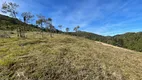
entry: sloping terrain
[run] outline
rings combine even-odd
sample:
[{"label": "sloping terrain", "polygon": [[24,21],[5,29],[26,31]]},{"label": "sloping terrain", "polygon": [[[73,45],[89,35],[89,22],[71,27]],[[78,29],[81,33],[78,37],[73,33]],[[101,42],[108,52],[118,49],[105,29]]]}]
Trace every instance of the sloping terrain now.
[{"label": "sloping terrain", "polygon": [[31,24],[27,25],[21,21],[17,19],[13,18],[3,15],[0,14],[0,30],[15,30],[19,27],[26,26],[25,29],[25,30],[30,31],[40,31],[41,29],[40,28],[36,26]]},{"label": "sloping terrain", "polygon": [[113,45],[115,45],[126,48],[133,50],[134,50],[142,52],[142,32],[139,32],[135,33],[128,33],[120,35],[117,35],[113,37]]},{"label": "sloping terrain", "polygon": [[142,32],[132,32],[119,35],[111,36],[103,36],[92,33],[81,31],[77,32],[71,32],[67,33],[67,34],[75,36],[84,37],[91,40],[99,41],[110,44],[112,45],[121,47],[137,51],[142,52]]},{"label": "sloping terrain", "polygon": [[108,40],[108,38],[104,36],[92,33],[83,31],[79,31],[77,32],[67,32],[66,34],[70,35],[75,36],[83,37],[91,40],[94,40],[103,42],[107,42]]},{"label": "sloping terrain", "polygon": [[44,38],[41,38],[41,35],[36,32],[34,33],[28,33],[27,35],[28,39],[19,39],[14,36],[14,33],[12,38],[0,38],[0,80],[141,80],[142,78],[142,53],[113,46],[99,42],[97,42],[83,38],[79,37],[75,37],[61,34],[54,34],[54,38],[50,38],[48,33],[44,33]]}]

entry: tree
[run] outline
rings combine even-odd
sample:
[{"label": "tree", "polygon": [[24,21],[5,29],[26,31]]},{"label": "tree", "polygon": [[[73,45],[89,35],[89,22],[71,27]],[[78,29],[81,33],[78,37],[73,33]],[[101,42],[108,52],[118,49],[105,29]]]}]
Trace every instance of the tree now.
[{"label": "tree", "polygon": [[79,27],[81,26],[77,26],[77,29],[81,28]]},{"label": "tree", "polygon": [[28,24],[30,20],[35,16],[33,15],[29,12],[23,12],[21,15],[23,18],[24,23],[27,23]]},{"label": "tree", "polygon": [[66,28],[66,32],[69,32],[69,28]]},{"label": "tree", "polygon": [[36,24],[40,26],[42,29],[43,27],[43,25],[46,21],[45,16],[39,15],[37,15],[38,19],[36,22]]},{"label": "tree", "polygon": [[53,37],[53,33],[55,30],[55,28],[52,24],[52,19],[50,18],[48,18],[46,22],[48,25],[50,32],[50,37]]},{"label": "tree", "polygon": [[8,3],[7,4],[6,2],[2,4],[2,12],[5,13],[9,13],[11,17],[12,16],[14,18],[16,18],[16,16],[18,13],[16,9],[20,6],[15,3],[10,2]]},{"label": "tree", "polygon": [[74,30],[76,33],[77,31],[77,27],[74,27],[73,31]]},{"label": "tree", "polygon": [[21,28],[22,36],[23,37],[25,37],[26,26],[25,28],[26,24],[28,24],[30,20],[35,16],[33,15],[29,12],[24,12],[20,15],[23,17],[23,20],[25,24],[25,27],[24,24],[22,28],[21,26],[22,30]]},{"label": "tree", "polygon": [[78,32],[78,29],[81,27],[79,26],[78,26],[73,29],[75,30],[73,31]]},{"label": "tree", "polygon": [[[8,3],[7,4],[6,2],[2,4],[2,12],[6,14],[7,13],[14,18],[16,18],[17,13],[18,15],[17,8],[20,6],[15,3],[10,2]],[[21,32],[20,28],[21,27],[17,26],[17,34],[18,32],[17,36],[20,37],[22,36],[20,32]]]},{"label": "tree", "polygon": [[46,20],[48,24],[52,24],[52,18],[49,18]]},{"label": "tree", "polygon": [[41,33],[43,38],[43,24],[46,23],[46,18],[45,17],[41,15],[37,15],[38,19],[36,22],[36,24],[40,26],[42,28]]},{"label": "tree", "polygon": [[64,26],[60,25],[57,27],[59,27],[62,32],[62,27]]}]

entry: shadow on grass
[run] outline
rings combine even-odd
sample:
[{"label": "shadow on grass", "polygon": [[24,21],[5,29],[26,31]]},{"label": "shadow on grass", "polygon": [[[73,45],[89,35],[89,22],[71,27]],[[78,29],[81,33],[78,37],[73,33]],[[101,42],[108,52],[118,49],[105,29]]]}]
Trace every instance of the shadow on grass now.
[{"label": "shadow on grass", "polygon": [[39,40],[35,41],[31,41],[19,44],[19,46],[22,46],[31,45],[43,43],[47,43],[49,41],[44,41]]}]

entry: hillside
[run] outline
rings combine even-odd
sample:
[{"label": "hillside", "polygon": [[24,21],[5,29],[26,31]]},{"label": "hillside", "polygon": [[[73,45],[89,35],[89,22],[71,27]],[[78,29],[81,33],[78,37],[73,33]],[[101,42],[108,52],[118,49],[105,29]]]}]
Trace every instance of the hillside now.
[{"label": "hillside", "polygon": [[103,42],[107,42],[107,37],[100,35],[88,32],[83,31],[79,31],[77,32],[70,32],[66,33],[66,34],[74,36],[83,37],[89,39]]},{"label": "hillside", "polygon": [[112,43],[111,44],[122,47],[127,48],[133,50],[139,51],[142,52],[142,32],[139,32],[135,33],[128,33],[120,35],[115,35],[117,36],[112,37]]},{"label": "hillside", "polygon": [[28,24],[30,25],[27,25],[19,20],[14,18],[12,18],[8,16],[2,15],[0,13],[0,30],[15,30],[18,28],[16,27],[27,26],[25,27],[27,31],[39,31],[40,29],[40,28],[31,24],[32,25]]},{"label": "hillside", "polygon": [[12,38],[0,38],[0,80],[138,80],[142,79],[142,53],[117,47],[103,43],[79,37],[72,36],[60,34],[55,34],[53,38],[50,38],[48,33],[44,33],[44,38],[41,38],[41,35],[36,32],[33,33],[28,33],[26,39],[19,39],[15,37],[17,35],[13,34],[12,33]]},{"label": "hillside", "polygon": [[79,31],[81,32],[71,32],[67,33],[67,34],[75,36],[84,37],[88,39],[95,40],[96,41],[100,41],[105,43],[112,44],[112,45],[121,47],[133,50],[142,52],[142,32],[133,33],[131,32],[132,33],[127,33],[119,35],[113,36],[103,36],[92,33],[86,32]]}]

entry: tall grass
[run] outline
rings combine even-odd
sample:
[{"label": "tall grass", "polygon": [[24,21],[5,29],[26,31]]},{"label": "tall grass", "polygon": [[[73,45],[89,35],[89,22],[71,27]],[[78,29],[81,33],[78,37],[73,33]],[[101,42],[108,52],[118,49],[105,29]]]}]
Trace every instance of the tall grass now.
[{"label": "tall grass", "polygon": [[27,38],[25,39],[20,39],[16,38],[15,34],[9,34],[13,36],[14,37],[8,38],[0,38],[0,80],[138,80],[142,79],[142,53],[137,52],[124,49],[113,46],[108,45],[100,42],[97,42],[83,38],[76,37],[60,34],[55,34],[53,38],[50,38],[49,34],[48,33],[44,33],[44,37],[42,39],[41,35],[35,32],[31,32],[26,34]]}]

